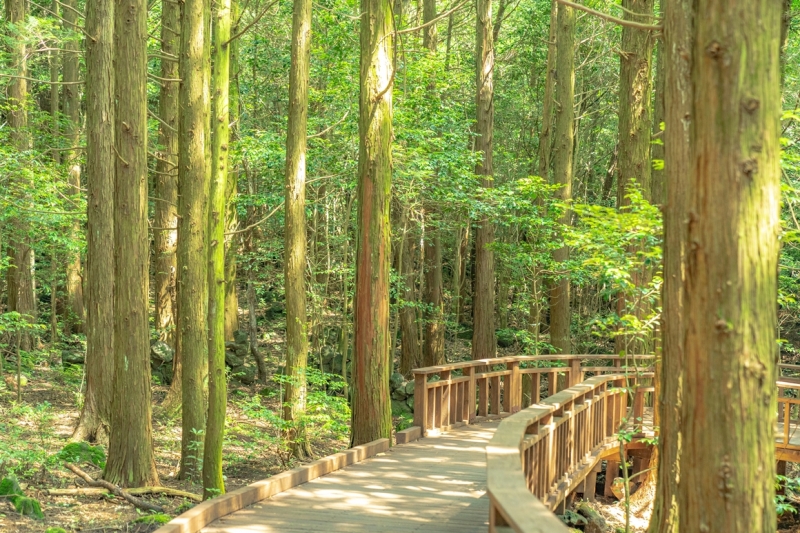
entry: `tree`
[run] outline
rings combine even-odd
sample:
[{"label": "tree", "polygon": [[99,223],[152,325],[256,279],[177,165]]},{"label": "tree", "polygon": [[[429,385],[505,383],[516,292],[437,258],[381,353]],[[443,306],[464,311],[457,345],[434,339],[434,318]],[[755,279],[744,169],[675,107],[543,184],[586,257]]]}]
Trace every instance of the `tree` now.
[{"label": "tree", "polygon": [[[559,199],[564,202],[569,202],[572,197],[572,187],[574,147],[574,89],[575,77],[574,54],[575,30],[575,16],[574,9],[563,4],[558,6],[556,42],[557,51],[556,68],[556,100],[557,104],[554,137],[555,144],[553,166],[554,182],[562,186],[558,192]],[[571,324],[570,297],[570,282],[567,274],[563,271],[560,276],[551,282],[550,293],[550,343],[558,352],[567,354],[572,352],[570,328]],[[569,249],[566,245],[553,251],[553,258],[556,263],[565,263],[569,258]],[[563,225],[570,225],[571,213],[566,209],[560,221]]]},{"label": "tree", "polygon": [[[475,151],[481,154],[478,158],[475,169],[475,174],[482,177],[481,184],[483,188],[491,188],[493,181],[493,143],[494,99],[493,75],[495,66],[491,0],[477,0],[476,37],[476,96]],[[475,240],[475,267],[474,276],[472,358],[477,359],[494,357],[496,352],[496,339],[494,319],[495,305],[495,290],[494,253],[492,247],[494,239],[494,227],[488,215],[484,214],[478,222]]]},{"label": "tree", "polygon": [[224,234],[226,225],[228,166],[230,113],[229,108],[230,45],[231,27],[231,0],[222,0],[217,3],[213,18],[213,47],[214,53],[211,85],[213,92],[212,113],[210,206],[208,224],[209,251],[208,270],[208,326],[209,330],[208,355],[209,381],[208,412],[202,468],[204,498],[210,498],[225,492],[222,470],[222,453],[227,401],[227,390],[225,358],[225,303],[226,299]]},{"label": "tree", "polygon": [[392,84],[394,80],[392,7],[389,0],[361,0],[360,47],[359,145],[358,214],[354,324],[354,353],[351,446],[356,446],[381,438],[389,438],[391,434],[391,417],[389,391],[389,277],[390,243],[389,205],[391,192],[392,159],[391,155],[392,127]]},{"label": "tree", "polygon": [[[67,141],[71,147],[79,146],[80,138],[80,116],[81,98],[79,78],[79,42],[73,38],[66,42],[62,61],[64,88],[63,104],[68,126]],[[70,254],[66,276],[66,318],[65,323],[67,331],[82,333],[84,329],[84,301],[82,281],[80,252],[76,250]],[[81,180],[81,167],[77,152],[70,149],[65,155],[67,165],[71,196],[76,204],[80,196]],[[67,0],[63,14],[64,22],[70,27],[74,27],[77,20],[77,1]],[[76,218],[72,225],[73,238],[77,238],[81,231],[81,226]]]},{"label": "tree", "polygon": [[293,454],[301,459],[311,456],[311,450],[302,427],[306,401],[306,373],[308,350],[308,322],[306,312],[306,296],[305,277],[307,236],[306,231],[305,196],[306,166],[306,146],[308,107],[308,88],[311,42],[311,0],[295,0],[293,11],[291,57],[289,84],[289,111],[286,141],[284,263],[286,302],[286,375],[288,379],[283,400],[283,419],[291,424],[287,438],[291,442]]},{"label": "tree", "polygon": [[114,226],[114,279],[121,281],[115,285],[114,310],[114,349],[115,357],[109,450],[103,477],[110,482],[125,487],[131,487],[158,484],[152,444],[148,308],[149,254],[147,180],[147,3],[143,0],[124,0],[114,12],[114,74],[116,98],[114,139],[115,159]]},{"label": "tree", "polygon": [[[178,181],[178,139],[179,111],[178,100],[179,84],[171,81],[161,81],[159,93],[159,149],[155,172],[153,231],[154,241],[154,292],[155,326],[163,339],[175,349],[176,283],[176,268]],[[181,25],[180,4],[170,1],[163,1],[161,12],[161,40],[160,77],[164,80],[179,79],[180,29]],[[180,382],[180,376],[174,380]]]},{"label": "tree", "polygon": [[[430,366],[444,363],[445,333],[443,319],[442,243],[441,236],[441,228],[437,227],[439,223],[435,201],[429,201],[425,208],[426,223],[424,245],[424,271],[425,275],[423,296],[425,325],[423,349],[423,366]],[[431,57],[435,57],[437,46],[437,36],[435,20],[436,16],[436,0],[423,0],[423,24],[430,24],[424,29],[423,42]],[[432,73],[428,86],[431,100],[438,97],[434,91],[436,79]],[[431,179],[436,179],[435,174]]]},{"label": "tree", "polygon": [[181,49],[179,102],[180,106],[179,130],[178,237],[177,255],[178,277],[177,282],[178,304],[177,344],[180,361],[180,376],[176,373],[174,380],[180,380],[182,413],[181,478],[199,475],[199,461],[205,428],[204,382],[207,375],[207,356],[208,344],[207,327],[208,281],[207,274],[209,189],[210,169],[206,162],[209,97],[206,70],[210,64],[206,42],[209,38],[206,17],[209,7],[206,0],[188,0],[183,3],[181,31]]},{"label": "tree", "polygon": [[667,185],[664,344],[660,455],[664,473],[659,476],[656,531],[775,531],[774,482],[774,449],[776,350],[776,273],[778,254],[780,175],[780,91],[779,44],[781,3],[761,0],[724,5],[703,0],[696,2],[672,2],[666,5],[665,49],[669,55],[666,74],[666,179]]},{"label": "tree", "polygon": [[88,194],[87,209],[86,326],[86,387],[81,415],[72,438],[78,441],[95,441],[100,430],[108,432],[111,418],[112,384],[114,373],[114,191],[115,175],[114,126],[115,122],[113,53],[114,0],[89,0],[86,5],[86,31],[95,38],[86,42],[86,134],[87,138],[86,169]]}]

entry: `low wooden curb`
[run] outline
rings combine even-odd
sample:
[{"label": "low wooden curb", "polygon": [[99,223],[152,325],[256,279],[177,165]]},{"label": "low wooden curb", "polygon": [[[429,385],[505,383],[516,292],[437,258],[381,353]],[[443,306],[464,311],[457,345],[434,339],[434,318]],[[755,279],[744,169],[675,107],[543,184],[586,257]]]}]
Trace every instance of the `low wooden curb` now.
[{"label": "low wooden curb", "polygon": [[422,429],[418,426],[412,426],[404,430],[396,432],[395,436],[396,440],[396,444],[406,444],[419,439],[422,438]]},{"label": "low wooden curb", "polygon": [[390,443],[389,439],[379,439],[363,445],[335,454],[257,482],[197,505],[155,531],[155,533],[196,533],[215,520],[294,487],[374,456],[388,451]]}]

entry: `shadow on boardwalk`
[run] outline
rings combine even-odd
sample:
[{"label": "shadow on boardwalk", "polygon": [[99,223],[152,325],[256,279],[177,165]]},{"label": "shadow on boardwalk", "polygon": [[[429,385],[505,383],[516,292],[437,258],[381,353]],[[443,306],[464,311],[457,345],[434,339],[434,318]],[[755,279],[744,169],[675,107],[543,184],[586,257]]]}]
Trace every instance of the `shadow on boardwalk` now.
[{"label": "shadow on boardwalk", "polygon": [[350,533],[385,532],[467,533],[487,531],[489,506],[486,491],[485,447],[497,427],[497,422],[459,428],[440,436],[425,438],[409,444],[393,447],[389,452],[304,484],[220,519],[203,529],[204,533],[346,532]]}]

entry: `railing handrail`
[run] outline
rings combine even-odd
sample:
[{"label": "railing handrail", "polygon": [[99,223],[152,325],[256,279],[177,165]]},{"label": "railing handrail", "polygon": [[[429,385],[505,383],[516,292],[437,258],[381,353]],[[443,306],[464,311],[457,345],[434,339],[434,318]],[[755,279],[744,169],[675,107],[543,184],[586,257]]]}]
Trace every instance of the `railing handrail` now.
[{"label": "railing handrail", "polygon": [[[521,456],[525,439],[530,437],[529,428],[545,423],[546,430],[552,431],[556,423],[547,420],[567,406],[575,408],[576,402],[583,400],[582,407],[592,402],[595,394],[601,387],[605,393],[607,382],[627,379],[633,376],[623,374],[594,376],[504,419],[486,448],[487,466],[487,483],[492,509],[490,520],[490,532],[495,531],[496,512],[500,514],[503,520],[513,531],[529,533],[568,533],[569,529],[528,488]],[[560,472],[555,477],[560,480],[567,472]],[[602,444],[607,444],[611,437],[607,437]]]},{"label": "railing handrail", "polygon": [[576,359],[583,360],[618,360],[623,361],[626,359],[642,360],[653,359],[654,355],[639,354],[623,356],[604,354],[557,354],[555,355],[523,355],[465,361],[419,368],[412,370],[412,374],[416,375],[429,374],[434,374],[439,372],[501,364],[516,362],[539,361],[567,361]]}]

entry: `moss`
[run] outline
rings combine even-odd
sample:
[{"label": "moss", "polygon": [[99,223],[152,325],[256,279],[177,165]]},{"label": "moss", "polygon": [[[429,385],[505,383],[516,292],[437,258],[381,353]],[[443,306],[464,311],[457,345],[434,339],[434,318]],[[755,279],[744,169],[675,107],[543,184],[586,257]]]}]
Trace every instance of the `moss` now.
[{"label": "moss", "polygon": [[142,516],[134,520],[133,523],[138,523],[150,525],[160,525],[168,523],[172,518],[168,514],[158,513],[154,514]]},{"label": "moss", "polygon": [[100,468],[105,468],[105,454],[102,448],[98,446],[93,446],[85,442],[70,443],[63,447],[57,456],[61,460],[74,463],[81,463],[88,462]]},{"label": "moss", "polygon": [[39,502],[35,499],[24,496],[17,496],[13,502],[16,511],[23,516],[28,516],[35,519],[45,519]]},{"label": "moss", "polygon": [[45,533],[66,533],[68,532],[64,529],[59,527],[50,527],[46,529]]},{"label": "moss", "polygon": [[[0,482],[0,496],[23,495],[23,493],[17,480],[14,476],[3,478]],[[13,503],[14,498],[9,498]]]}]

